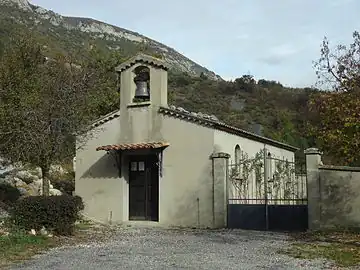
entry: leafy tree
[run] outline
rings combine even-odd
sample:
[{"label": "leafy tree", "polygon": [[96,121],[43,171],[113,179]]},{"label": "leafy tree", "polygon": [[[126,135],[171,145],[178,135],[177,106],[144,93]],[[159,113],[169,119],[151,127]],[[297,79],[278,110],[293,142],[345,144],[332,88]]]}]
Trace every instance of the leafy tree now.
[{"label": "leafy tree", "polygon": [[273,130],[272,137],[277,140],[286,142],[292,145],[296,145],[295,135],[294,133],[295,129],[294,124],[291,120],[289,113],[286,111],[279,111],[277,116],[273,123]]},{"label": "leafy tree", "polygon": [[117,109],[118,109],[119,105],[120,98],[119,91],[116,91],[117,85],[117,78],[115,72],[115,67],[127,59],[118,51],[113,51],[109,53],[101,51],[98,47],[93,46],[89,51],[87,59],[84,60],[82,66],[87,70],[92,70],[96,73],[92,74],[96,79],[92,79],[93,83],[92,87],[94,92],[101,93],[100,98],[92,99],[96,110],[91,113],[93,113],[92,117],[95,118],[108,113]]},{"label": "leafy tree", "polygon": [[[30,163],[41,168],[43,176],[43,195],[49,195],[49,170],[51,165],[73,155],[75,150],[75,135],[87,133],[89,124],[99,103],[103,98],[102,92],[98,90],[96,82],[98,74],[94,67],[90,65],[80,65],[72,63],[71,59],[60,55],[52,59],[46,59],[41,50],[41,47],[30,34],[20,34],[12,38],[0,60],[0,155],[14,162]],[[89,136],[83,136],[84,142]],[[82,142],[78,142],[81,148]]]},{"label": "leafy tree", "polygon": [[256,82],[253,76],[251,75],[243,75],[242,77],[238,78],[236,78],[234,82],[236,86],[248,92],[252,92],[254,89],[255,84]]},{"label": "leafy tree", "polygon": [[274,80],[270,81],[264,79],[260,79],[257,84],[260,86],[265,87],[275,87],[277,86],[281,88],[284,86],[279,82],[273,81]]},{"label": "leafy tree", "polygon": [[321,92],[313,94],[309,102],[309,107],[310,115],[308,128],[311,135],[315,137],[319,147],[332,156],[332,162],[338,162],[349,165],[360,165],[360,99],[360,36],[358,32],[354,32],[353,37],[353,42],[350,46],[340,45],[331,51],[328,40],[325,38],[322,45],[320,58],[315,64],[316,71],[321,85],[329,86],[335,91],[329,92]]}]

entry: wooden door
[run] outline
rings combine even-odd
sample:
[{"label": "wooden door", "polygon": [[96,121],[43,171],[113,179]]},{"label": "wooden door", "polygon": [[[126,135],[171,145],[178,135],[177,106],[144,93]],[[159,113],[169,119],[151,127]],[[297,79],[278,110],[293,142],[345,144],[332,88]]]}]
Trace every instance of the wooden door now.
[{"label": "wooden door", "polygon": [[145,155],[141,156],[131,156],[129,164],[129,220],[147,220],[158,221],[159,196],[159,184],[157,160],[157,155]]}]

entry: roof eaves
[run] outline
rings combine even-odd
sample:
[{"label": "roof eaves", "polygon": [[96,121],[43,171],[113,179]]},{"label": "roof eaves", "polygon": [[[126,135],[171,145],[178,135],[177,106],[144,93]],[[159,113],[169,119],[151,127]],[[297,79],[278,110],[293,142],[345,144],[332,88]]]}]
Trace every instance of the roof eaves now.
[{"label": "roof eaves", "polygon": [[111,120],[120,116],[120,112],[117,108],[117,110],[110,113],[106,115],[100,117],[92,123],[90,125],[91,129],[92,128],[98,127],[98,126],[103,124]]},{"label": "roof eaves", "polygon": [[169,143],[165,142],[147,142],[143,143],[131,143],[117,144],[100,146],[96,148],[96,151],[100,151],[103,150],[107,151],[114,150],[118,151],[121,150],[121,151],[130,150],[151,149],[153,149],[164,148],[170,145]]},{"label": "roof eaves", "polygon": [[276,146],[294,152],[300,149],[299,148],[268,138],[255,134],[233,126],[231,126],[223,122],[204,118],[196,116],[191,113],[188,113],[165,107],[160,107],[159,112],[178,118],[186,120],[200,124],[205,126],[209,126],[215,129],[234,134],[243,136],[261,142]]},{"label": "roof eaves", "polygon": [[105,115],[100,117],[96,120],[91,123],[86,127],[82,130],[75,134],[75,133],[72,135],[78,136],[82,136],[88,132],[92,131],[94,129],[99,126],[120,116],[120,112],[121,111],[117,110]]},{"label": "roof eaves", "polygon": [[271,145],[272,145],[283,148],[290,151],[298,151],[300,148],[284,143],[275,140],[246,131],[247,130],[240,129],[236,127],[228,125],[224,123],[215,123],[215,128],[226,132],[233,133],[238,134],[236,135],[241,135],[250,139],[254,139],[260,142],[267,143]]},{"label": "roof eaves", "polygon": [[126,61],[121,64],[115,68],[115,71],[120,72],[121,72],[129,68],[137,63],[144,63],[157,67],[163,68],[163,69],[167,70],[170,68],[169,67],[166,62],[160,59],[141,53],[138,54]]},{"label": "roof eaves", "polygon": [[172,116],[178,118],[191,121],[205,126],[209,126],[213,127],[216,122],[212,120],[206,119],[200,117],[176,110],[164,107],[160,107],[159,112],[164,114]]}]

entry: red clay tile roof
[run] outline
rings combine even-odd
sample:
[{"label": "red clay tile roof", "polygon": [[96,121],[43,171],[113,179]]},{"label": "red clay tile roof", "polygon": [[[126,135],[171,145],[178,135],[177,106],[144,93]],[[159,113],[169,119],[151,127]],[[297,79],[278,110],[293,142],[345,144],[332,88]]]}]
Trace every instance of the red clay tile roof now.
[{"label": "red clay tile roof", "polygon": [[152,142],[148,143],[138,143],[122,144],[118,144],[101,146],[96,148],[96,151],[105,150],[105,151],[114,150],[126,150],[145,149],[151,149],[160,148],[164,147],[169,146],[169,143],[161,142]]}]

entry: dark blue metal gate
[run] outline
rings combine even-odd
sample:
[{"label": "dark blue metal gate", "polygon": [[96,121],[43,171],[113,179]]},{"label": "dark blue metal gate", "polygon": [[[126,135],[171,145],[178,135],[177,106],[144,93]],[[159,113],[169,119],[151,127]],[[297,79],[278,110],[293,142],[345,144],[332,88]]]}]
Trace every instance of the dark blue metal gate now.
[{"label": "dark blue metal gate", "polygon": [[305,166],[288,160],[274,158],[265,149],[257,153],[255,157],[250,159],[243,155],[241,159],[235,160],[235,164],[230,164],[229,172],[228,191],[227,220],[227,227],[232,228],[255,230],[286,231],[306,231],[308,226],[307,190],[306,171]]}]

